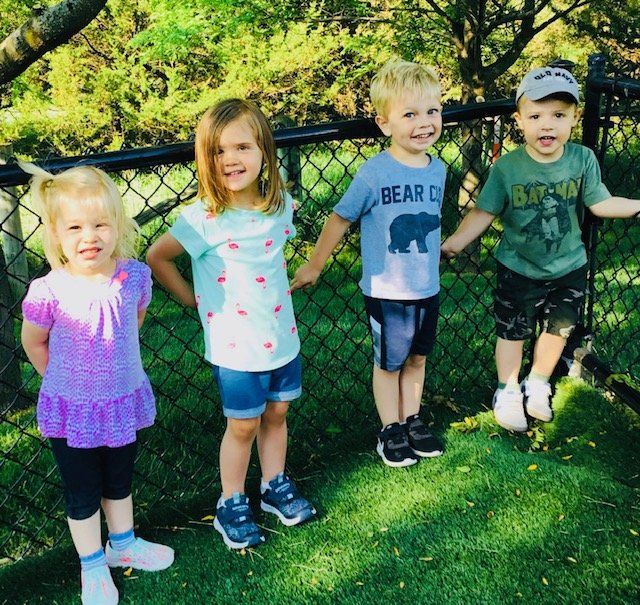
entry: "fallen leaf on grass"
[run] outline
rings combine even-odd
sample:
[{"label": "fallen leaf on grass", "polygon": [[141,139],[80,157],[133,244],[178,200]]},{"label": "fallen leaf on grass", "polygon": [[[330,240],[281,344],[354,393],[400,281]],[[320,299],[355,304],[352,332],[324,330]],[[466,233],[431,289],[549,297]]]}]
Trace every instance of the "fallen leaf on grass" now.
[{"label": "fallen leaf on grass", "polygon": [[210,521],[214,519],[216,517],[213,515],[207,515],[203,517],[202,516],[201,521]]},{"label": "fallen leaf on grass", "polygon": [[495,514],[493,510],[489,510],[487,513],[487,517],[490,518],[494,517]]},{"label": "fallen leaf on grass", "polygon": [[549,581],[543,576],[541,579],[541,580],[543,584],[543,585],[547,586],[549,585]]},{"label": "fallen leaf on grass", "polygon": [[131,576],[133,569],[132,567],[128,567],[123,573],[124,576],[129,577]]},{"label": "fallen leaf on grass", "polygon": [[420,557],[419,560],[422,561],[429,562],[433,561],[433,557],[427,556],[423,557]]},{"label": "fallen leaf on grass", "polygon": [[469,473],[471,470],[471,468],[470,467],[465,465],[465,466],[456,467],[459,472],[465,473]]},{"label": "fallen leaf on grass", "polygon": [[358,586],[364,586],[364,582],[358,581],[357,581],[354,583]]},{"label": "fallen leaf on grass", "polygon": [[382,527],[378,529],[380,530],[378,531],[383,532],[387,532],[389,528],[387,527]]},{"label": "fallen leaf on grass", "polygon": [[312,577],[310,581],[310,584],[313,586],[317,585],[319,582],[317,578],[316,577]]},{"label": "fallen leaf on grass", "polygon": [[639,532],[634,529],[630,528],[630,532],[633,536],[638,537],[640,535]]},{"label": "fallen leaf on grass", "polygon": [[375,541],[372,545],[372,548],[376,548],[379,544],[379,541]]},{"label": "fallen leaf on grass", "polygon": [[538,465],[536,464],[532,464],[527,467],[528,472],[529,471],[534,471],[538,469]]},{"label": "fallen leaf on grass", "polygon": [[393,548],[393,551],[396,557],[400,557],[400,553],[398,548],[395,545]]},{"label": "fallen leaf on grass", "polygon": [[558,517],[558,521],[563,521],[565,519],[565,515],[564,514],[560,514]]},{"label": "fallen leaf on grass", "polygon": [[476,418],[467,416],[463,421],[454,422],[450,423],[451,428],[455,430],[464,434],[470,433],[478,429],[480,425],[479,424]]},{"label": "fallen leaf on grass", "polygon": [[520,489],[516,489],[515,491],[515,495],[518,497],[522,496],[521,495],[521,491]]},{"label": "fallen leaf on grass", "polygon": [[596,443],[593,441],[589,441],[588,440],[587,445],[593,448],[597,447],[596,446]]},{"label": "fallen leaf on grass", "polygon": [[569,460],[574,456],[572,455],[567,455],[562,457],[562,460],[566,460],[565,461]]},{"label": "fallen leaf on grass", "polygon": [[475,503],[471,501],[466,500],[468,501],[466,501],[468,507],[472,508],[473,507],[475,506]]},{"label": "fallen leaf on grass", "polygon": [[568,555],[567,560],[572,563],[577,564],[578,561],[573,557],[569,556]]},{"label": "fallen leaf on grass", "polygon": [[405,584],[402,580],[399,584],[399,588],[404,590]]}]

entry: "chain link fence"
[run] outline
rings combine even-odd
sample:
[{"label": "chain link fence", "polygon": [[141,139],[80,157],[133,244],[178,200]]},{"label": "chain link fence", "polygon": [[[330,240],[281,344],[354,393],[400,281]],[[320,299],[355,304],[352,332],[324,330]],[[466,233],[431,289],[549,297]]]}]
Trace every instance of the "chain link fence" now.
[{"label": "chain link fence", "polygon": [[[38,434],[34,411],[40,379],[28,362],[19,344],[20,302],[30,280],[48,271],[41,247],[39,219],[31,210],[23,174],[12,164],[0,169],[0,444],[0,559],[7,563],[56,544],[67,535],[59,479],[46,441]],[[141,335],[143,361],[157,397],[158,416],[154,428],[141,432],[134,495],[138,517],[169,506],[184,516],[198,514],[204,501],[211,510],[218,480],[217,448],[225,426],[209,366],[204,362],[201,329],[195,312],[182,308],[157,285]],[[304,365],[304,396],[292,405],[289,423],[292,444],[289,464],[294,475],[329,457],[372,447],[377,418],[370,390],[371,346],[358,284],[360,268],[358,232],[354,227],[340,245],[315,289],[294,294]],[[474,413],[488,403],[494,386],[492,296],[495,268],[492,250],[499,238],[499,225],[494,225],[475,248],[453,263],[443,265],[441,310],[437,346],[428,361],[425,401],[441,418]],[[326,218],[362,163],[386,145],[371,120],[357,120],[335,124],[277,130],[276,135],[282,172],[298,202],[297,237],[288,251],[290,275],[308,257]],[[143,228],[142,253],[175,220],[181,204],[196,196],[192,143],[154,149],[125,151],[86,158],[69,158],[46,163],[52,171],[82,162],[105,168],[118,184],[129,210]],[[595,257],[586,325],[595,333],[594,345],[615,365],[639,375],[639,352],[632,344],[639,328],[630,311],[638,307],[638,228],[632,224],[606,223],[593,246]],[[522,142],[511,118],[513,99],[444,109],[445,129],[433,152],[449,167],[443,212],[443,237],[452,232],[478,191],[493,158]],[[631,169],[640,149],[637,101],[611,101],[612,111],[597,122],[606,180],[616,194],[636,194],[638,174]],[[189,260],[181,257],[181,271],[190,274]]]}]

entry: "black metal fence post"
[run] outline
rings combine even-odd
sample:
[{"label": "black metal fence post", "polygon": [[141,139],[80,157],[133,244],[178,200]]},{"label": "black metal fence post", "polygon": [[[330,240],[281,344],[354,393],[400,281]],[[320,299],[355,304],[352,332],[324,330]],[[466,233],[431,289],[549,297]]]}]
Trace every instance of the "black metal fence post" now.
[{"label": "black metal fence post", "polygon": [[[601,92],[593,86],[595,80],[605,78],[606,58],[601,54],[594,54],[588,58],[588,74],[584,92],[585,104],[583,119],[583,131],[582,144],[596,152],[600,126],[601,104]],[[593,311],[595,283],[596,256],[595,252],[598,240],[598,233],[600,222],[595,216],[583,209],[584,215],[582,230],[584,242],[587,250],[589,266],[587,289],[587,300],[582,312],[582,322],[584,326],[587,338],[590,339],[593,331]]]}]

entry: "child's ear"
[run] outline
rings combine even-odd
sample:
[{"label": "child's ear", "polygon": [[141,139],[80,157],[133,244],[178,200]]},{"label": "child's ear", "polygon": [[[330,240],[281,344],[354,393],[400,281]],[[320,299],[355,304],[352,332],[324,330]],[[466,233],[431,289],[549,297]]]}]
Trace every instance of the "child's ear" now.
[{"label": "child's ear", "polygon": [[391,132],[389,126],[388,121],[385,116],[378,114],[375,118],[375,122],[385,136],[390,136]]},{"label": "child's ear", "polygon": [[520,130],[523,130],[522,122],[522,118],[518,111],[516,111],[513,115],[513,117],[517,125]]},{"label": "child's ear", "polygon": [[576,107],[572,124],[572,127],[576,126],[579,120],[581,119],[582,115],[582,109],[578,107]]}]

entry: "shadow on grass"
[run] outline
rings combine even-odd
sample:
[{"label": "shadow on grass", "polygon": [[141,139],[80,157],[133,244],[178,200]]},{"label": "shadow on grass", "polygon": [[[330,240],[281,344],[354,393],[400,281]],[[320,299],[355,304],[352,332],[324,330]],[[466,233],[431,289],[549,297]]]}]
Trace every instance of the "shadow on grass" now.
[{"label": "shadow on grass", "polygon": [[[150,524],[140,529],[141,535],[173,545],[178,555],[173,568],[157,574],[113,572],[124,603],[334,603],[359,605],[389,601],[400,603],[628,603],[637,601],[640,566],[637,555],[638,539],[629,531],[638,525],[638,501],[633,466],[640,452],[640,445],[625,416],[584,383],[562,382],[555,399],[556,419],[545,427],[547,451],[528,452],[531,441],[526,435],[514,437],[496,428],[487,412],[478,414],[481,429],[466,435],[450,429],[445,433],[446,455],[407,469],[388,469],[370,449],[355,448],[350,456],[340,453],[346,442],[337,442],[333,455],[323,450],[323,457],[310,457],[306,463],[297,455],[296,476],[303,492],[317,504],[322,513],[320,520],[299,528],[283,528],[271,519],[258,518],[269,538],[263,547],[243,554],[229,552],[204,517],[213,511],[209,496],[181,501],[179,510],[161,509],[148,513]],[[11,603],[77,603],[79,589],[77,563],[72,548],[64,547],[0,570],[0,593]],[[436,424],[447,413],[437,413]]]}]

